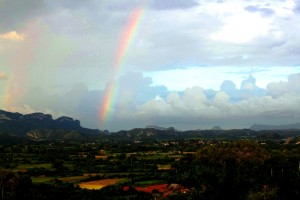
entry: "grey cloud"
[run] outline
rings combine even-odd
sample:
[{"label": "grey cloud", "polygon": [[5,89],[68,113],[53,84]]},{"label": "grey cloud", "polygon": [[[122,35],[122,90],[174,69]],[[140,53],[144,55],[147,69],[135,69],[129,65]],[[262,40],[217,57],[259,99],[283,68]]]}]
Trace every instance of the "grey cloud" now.
[{"label": "grey cloud", "polygon": [[[264,89],[257,87],[256,82],[256,80],[251,74],[248,78],[242,81],[240,89],[243,95],[244,94],[249,95],[257,97],[261,96],[265,96],[266,92],[265,93],[265,89]],[[252,94],[249,94],[249,90],[250,92]]]},{"label": "grey cloud", "polygon": [[[43,17],[40,24],[47,30],[40,32],[40,38],[49,42],[37,40],[34,47],[39,46],[35,49],[37,61],[33,61],[34,66],[28,66],[27,74],[30,80],[27,87],[39,84],[43,88],[30,90],[24,101],[20,100],[19,107],[27,105],[32,109],[45,111],[49,110],[57,114],[61,113],[80,119],[82,123],[89,127],[98,127],[98,110],[102,100],[103,92],[102,88],[112,75],[112,66],[118,44],[118,39],[129,13],[141,1],[105,1],[91,0],[87,1],[21,0],[6,0],[0,7],[1,29],[10,29],[23,24],[35,17]],[[299,20],[294,18],[274,18],[273,27],[266,36],[252,41],[248,44],[227,44],[210,40],[209,36],[223,25],[219,20],[205,12],[195,14],[196,9],[184,10],[197,5],[196,1],[186,0],[164,0],[156,1],[149,1],[150,7],[140,25],[140,31],[131,45],[127,60],[123,67],[124,71],[128,71],[127,67],[140,70],[171,69],[202,64],[206,64],[214,66],[219,65],[271,66],[284,64],[288,65],[299,63],[299,53],[300,41],[298,36]],[[241,88],[228,80],[223,83],[220,91],[206,90],[195,88],[182,92],[170,93],[165,86],[151,86],[152,80],[137,72],[130,72],[120,78],[119,97],[115,105],[121,107],[120,112],[113,115],[111,128],[116,130],[123,126],[130,127],[136,127],[142,124],[148,125],[152,122],[175,123],[181,124],[214,123],[218,117],[223,121],[231,117],[243,115],[243,119],[257,115],[270,117],[275,116],[283,116],[284,109],[288,110],[286,116],[294,116],[290,112],[299,100],[297,96],[300,91],[298,85],[299,76],[291,76],[288,82],[270,84],[266,91],[256,86],[255,80],[250,77],[242,83]],[[258,12],[265,16],[273,15],[274,11],[269,9],[265,7],[252,6],[247,8],[249,12]],[[83,81],[94,88],[94,90],[78,85],[71,89],[66,85],[73,84],[75,79]],[[64,88],[53,94],[49,94],[49,89],[45,85],[50,86],[59,82]],[[205,119],[205,113],[210,113],[214,120]],[[176,12],[164,12],[168,10],[177,9]],[[114,122],[121,122],[117,128]],[[295,10],[299,9],[299,0]],[[222,58],[217,60],[210,57],[217,57]],[[249,55],[245,60],[242,55]],[[64,38],[69,41],[63,44]],[[41,74],[38,78],[35,74]],[[278,32],[279,37],[275,37]],[[291,101],[291,105],[286,104]],[[279,108],[273,112],[274,108]]]},{"label": "grey cloud", "polygon": [[193,0],[151,0],[150,5],[153,9],[161,10],[178,9],[186,9],[191,8],[198,5],[197,1]]},{"label": "grey cloud", "polygon": [[132,63],[136,66],[141,66],[145,69],[149,70],[164,68],[162,69],[173,68],[180,68],[184,66],[191,66],[203,64],[207,58],[207,54],[206,50],[205,43],[199,36],[189,35],[189,27],[182,27],[178,24],[178,28],[175,24],[170,24],[169,21],[164,21],[163,24],[165,24],[164,28],[158,27],[158,31],[151,32],[148,38],[145,38],[149,45],[145,47],[143,46],[136,46],[135,50],[132,54],[131,58]]},{"label": "grey cloud", "polygon": [[238,91],[239,91],[236,87],[236,86],[233,82],[229,80],[225,80],[225,82],[224,80],[220,87],[220,90],[226,93],[230,96],[231,101],[236,102],[241,100],[241,97]]},{"label": "grey cloud", "polygon": [[288,77],[288,85],[289,91],[295,93],[299,94],[300,92],[300,73],[296,74],[293,74]]},{"label": "grey cloud", "polygon": [[221,88],[222,91],[228,92],[235,91],[237,89],[235,84],[231,81],[229,80],[225,80],[222,84],[220,88]]},{"label": "grey cloud", "polygon": [[120,78],[119,84],[120,86],[120,90],[127,94],[127,96],[130,95],[131,97],[130,99],[131,105],[137,105],[142,104],[156,97],[157,96],[164,98],[167,96],[168,91],[166,87],[164,86],[151,86],[152,82],[152,79],[148,77],[144,77],[142,73],[140,72],[129,72]]},{"label": "grey cloud", "polygon": [[65,92],[58,93],[52,94],[48,94],[44,88],[38,87],[30,88],[21,101],[16,105],[11,105],[12,108],[19,112],[23,112],[27,110],[31,112],[42,112],[52,114],[55,118],[59,117],[63,115],[72,117],[80,120],[82,125],[87,127],[96,128],[100,128],[97,126],[98,122],[98,111],[101,100],[104,91],[96,90],[88,90],[85,84],[79,83],[72,85],[74,86]]},{"label": "grey cloud", "polygon": [[[300,116],[300,109],[298,105],[300,98],[299,92],[300,90],[300,73],[289,76],[288,83],[284,84],[274,85],[273,92],[276,92],[274,89],[281,89],[282,93],[277,91],[277,97],[275,99],[270,92],[270,84],[267,90],[257,87],[255,78],[251,75],[242,82],[239,90],[231,80],[224,81],[220,91],[216,91],[214,99],[208,97],[206,91],[198,87],[187,89],[183,92],[173,92],[168,94],[167,98],[157,99],[153,99],[137,107],[137,110],[132,113],[131,118],[142,123],[148,122],[148,124],[156,124],[161,125],[168,124],[172,124],[176,127],[190,127],[203,126],[200,122],[204,121],[208,124],[215,125],[220,122],[232,127],[244,127],[251,126],[251,123],[257,123],[258,118],[261,122],[270,123],[289,121],[289,122],[296,121],[298,116]],[[119,120],[121,119],[127,116],[119,116]],[[235,122],[230,124],[231,120]],[[291,91],[288,93],[283,91]]]},{"label": "grey cloud", "polygon": [[[142,72],[129,72],[120,77],[117,84],[118,91],[115,95],[115,102],[114,109],[110,112],[111,117],[105,127],[99,127],[111,130],[119,130],[125,127],[138,127],[139,125],[135,122],[136,120],[131,121],[136,111],[136,106],[144,104],[157,96],[164,98],[166,97],[168,92],[166,87],[162,86],[151,86],[152,82],[151,78],[147,77],[143,77]],[[86,93],[79,99],[81,99],[78,105],[78,114],[80,118],[84,119],[83,124],[89,125],[91,127],[95,127],[99,126],[99,119],[98,112],[103,100],[103,95],[105,92],[101,90],[94,90]],[[125,118],[121,116],[126,116]]]},{"label": "grey cloud", "polygon": [[256,79],[252,76],[250,75],[247,79],[243,80],[241,84],[241,89],[246,90],[252,90],[256,88]]},{"label": "grey cloud", "polygon": [[[299,64],[300,60],[299,61],[300,47],[300,40],[298,36],[299,28],[300,27],[294,24],[299,24],[300,20],[296,15],[294,18],[282,19],[278,20],[276,24],[275,24],[281,32],[281,36],[280,39],[274,40],[269,40],[269,42],[274,44],[278,43],[278,45],[274,46],[272,49],[273,55],[272,57],[275,58],[276,63],[285,62],[290,64],[288,65],[292,65]],[[267,41],[269,39],[265,38],[266,42]],[[272,60],[271,56],[269,59]]]},{"label": "grey cloud", "polygon": [[277,82],[269,83],[267,86],[267,94],[273,96],[271,97],[277,98],[281,96],[287,92],[288,88],[288,83],[286,82],[280,81],[282,82]]},{"label": "grey cloud", "polygon": [[255,96],[264,96],[265,94],[264,90],[258,87],[257,88],[256,81],[256,80],[251,74],[247,79],[243,80],[241,84],[240,90],[245,91],[252,91],[252,94]]},{"label": "grey cloud", "polygon": [[[119,79],[119,92],[116,99],[116,105],[114,105],[119,107],[112,113],[111,118],[106,127],[99,127],[99,120],[98,113],[104,92],[103,90],[90,90],[83,84],[76,84],[68,91],[64,93],[53,95],[48,94],[42,89],[35,88],[33,91],[29,92],[24,101],[18,107],[31,108],[30,111],[37,110],[50,113],[54,116],[67,115],[80,120],[83,126],[94,128],[107,129],[111,131],[115,131],[126,128],[141,127],[151,124],[167,126],[174,126],[180,129],[197,127],[202,128],[207,125],[211,126],[224,124],[230,127],[248,127],[258,119],[268,122],[274,120],[285,120],[289,118],[291,122],[296,117],[300,115],[300,109],[298,105],[300,98],[299,94],[300,88],[300,74],[291,75],[285,85],[283,84],[281,92],[277,92],[277,97],[272,97],[270,93],[270,85],[268,89],[269,94],[261,95],[261,89],[257,87],[255,78],[250,76],[242,82],[241,89],[238,89],[234,83],[228,80],[223,82],[220,91],[214,91],[214,98],[207,97],[209,92],[199,87],[189,88],[182,92],[173,92],[167,91],[165,87],[155,87],[151,86],[152,80],[147,77],[143,77],[140,72],[130,72]],[[279,90],[280,82],[279,85],[273,87],[273,93]],[[245,96],[243,92],[248,92],[249,96]],[[290,93],[283,92],[286,90],[290,91]],[[162,98],[154,98],[159,95]],[[236,101],[231,100],[236,97]],[[236,94],[241,96],[234,96]]]},{"label": "grey cloud", "polygon": [[27,1],[21,0],[2,0],[0,3],[1,3],[0,10],[0,27],[1,27],[7,30],[15,29],[15,28],[34,17],[35,17],[42,14],[46,11],[46,9],[42,0],[25,0]]},{"label": "grey cloud", "polygon": [[[182,20],[181,15],[187,17],[186,10],[181,10],[168,17],[166,12],[156,12],[156,10],[149,10],[140,25],[140,29],[130,51],[127,61],[128,66],[132,69],[145,69],[150,70],[199,65],[205,64],[212,65],[222,65],[225,63],[233,66],[242,64],[247,65],[255,65],[289,64],[294,60],[299,60],[299,56],[295,55],[298,49],[296,44],[290,43],[290,49],[293,50],[293,55],[280,50],[287,47],[285,38],[291,38],[283,34],[284,39],[273,38],[273,33],[271,33],[261,39],[257,39],[248,45],[232,45],[228,49],[228,44],[212,41],[206,38],[214,31],[211,24],[220,25],[218,20],[207,14],[203,14],[193,15],[186,20]],[[48,21],[51,25],[51,29],[61,34],[64,34],[73,39],[77,42],[81,49],[85,48],[94,51],[101,52],[100,56],[91,57],[79,51],[82,62],[90,64],[91,59],[95,59],[95,63],[103,63],[103,66],[111,66],[110,61],[114,59],[113,54],[116,51],[119,34],[122,30],[128,16],[129,11],[136,7],[138,1],[129,1],[118,1],[118,3],[109,3],[106,1],[88,1],[88,3],[75,7],[80,9],[71,11],[64,13],[53,13],[53,18]],[[152,6],[162,4],[165,9],[168,3],[171,5],[179,8],[182,2],[193,2],[191,1],[157,1],[152,1],[148,3]],[[289,30],[286,28],[279,28],[279,31]],[[222,59],[213,59],[213,57],[218,57],[222,56]],[[249,55],[247,59],[244,59],[243,55]],[[94,5],[90,9],[89,5]],[[275,61],[270,64],[270,60]],[[275,23],[274,27],[279,26]],[[84,18],[76,16],[85,16]]]},{"label": "grey cloud", "polygon": [[[82,125],[93,128],[103,128],[99,126],[99,115],[98,113],[103,100],[104,90],[89,90],[86,85],[82,83],[74,84],[72,88],[66,89],[62,92],[57,92],[54,94],[48,94],[44,88],[40,87],[29,88],[23,99],[20,100],[17,105],[10,105],[22,112],[29,107],[31,112],[38,111],[49,113],[58,118],[60,114],[79,119],[82,123]],[[166,98],[168,94],[167,88],[163,86],[151,86],[152,82],[151,78],[143,76],[141,72],[128,72],[128,73],[120,77],[117,87],[118,87],[116,96],[115,111],[111,112],[112,121],[120,120],[125,118],[119,118],[119,116],[128,115],[129,120],[131,113],[135,113],[137,105],[142,105],[159,95],[162,98]],[[108,128],[111,130],[115,130],[122,127],[120,124],[118,127],[111,127],[108,123]],[[132,123],[131,126],[135,126]]]},{"label": "grey cloud", "polygon": [[300,14],[300,0],[295,0],[295,3],[294,12]]},{"label": "grey cloud", "polygon": [[[107,2],[91,0],[80,1],[74,0],[66,0],[62,1],[58,0],[1,0],[0,13],[0,27],[6,31],[16,29],[21,27],[31,20],[41,19],[45,21],[45,17],[53,15],[57,15],[59,16],[62,12],[67,11],[72,15],[75,15],[77,19],[81,16],[80,19],[84,19],[83,21],[88,17],[99,20],[99,16],[103,14],[107,17],[107,12],[110,12],[109,3]],[[58,26],[65,29],[64,26],[71,27],[71,26],[68,21],[62,21]],[[49,22],[46,18],[46,23],[50,23]],[[81,26],[86,25],[81,23]]]},{"label": "grey cloud", "polygon": [[245,7],[245,11],[246,10],[249,12],[253,12],[251,13],[258,12],[263,16],[266,17],[273,16],[271,15],[275,14],[274,10],[273,10],[269,8],[263,8],[259,6],[251,6],[253,5]]},{"label": "grey cloud", "polygon": [[25,95],[23,100],[17,106],[27,105],[36,110],[43,110],[47,109],[51,110],[55,113],[59,113],[60,112],[68,114],[72,116],[73,116],[77,113],[73,111],[79,110],[78,109],[78,105],[81,100],[82,96],[83,96],[88,92],[87,88],[84,84],[80,83],[76,84],[74,84],[74,86],[69,90],[63,93],[49,94],[41,87],[33,87],[28,89],[27,92],[28,91]]},{"label": "grey cloud", "polygon": [[214,99],[217,93],[218,92],[212,89],[207,89],[209,90],[204,90],[204,93],[209,100],[210,100]]},{"label": "grey cloud", "polygon": [[[242,45],[231,45],[227,50],[225,45],[219,43],[215,43],[216,49],[215,53],[218,53],[224,57],[218,60],[211,61],[210,64],[217,64],[222,65],[222,62],[232,66],[240,65],[251,66],[286,66],[298,64],[300,63],[299,56],[300,42],[299,38],[297,34],[299,31],[299,27],[294,25],[299,23],[299,19],[295,18],[278,18],[272,23],[273,27],[265,36],[262,36],[254,39],[251,43]],[[243,57],[243,55],[249,55],[245,60]],[[223,49],[220,53],[218,49]]]},{"label": "grey cloud", "polygon": [[101,90],[91,90],[82,95],[78,104],[77,110],[75,111],[78,117],[84,126],[92,128],[102,128],[100,127],[99,126],[99,107],[101,103],[103,95],[103,91]]},{"label": "grey cloud", "polygon": [[84,7],[88,7],[92,8],[96,3],[98,1],[99,3],[103,3],[102,2],[101,0],[83,0],[85,1],[77,0],[62,0],[64,1],[58,0],[43,0],[48,6],[53,7],[58,7],[70,9],[75,9],[79,8],[83,6]]},{"label": "grey cloud", "polygon": [[298,95],[300,92],[300,73],[296,74],[293,74],[288,77],[288,81],[274,82],[268,84],[267,87],[267,94],[270,95],[274,98],[279,98],[283,96],[288,94],[291,95]]},{"label": "grey cloud", "polygon": [[238,102],[242,100],[254,97],[262,97],[266,95],[266,93],[265,89],[264,89],[257,87],[256,83],[256,79],[252,76],[249,76],[249,77],[243,80],[241,84],[240,89],[237,88],[235,84],[231,81],[229,80],[225,80],[222,84],[220,88],[220,90],[226,93],[230,96],[230,100],[233,102]]}]

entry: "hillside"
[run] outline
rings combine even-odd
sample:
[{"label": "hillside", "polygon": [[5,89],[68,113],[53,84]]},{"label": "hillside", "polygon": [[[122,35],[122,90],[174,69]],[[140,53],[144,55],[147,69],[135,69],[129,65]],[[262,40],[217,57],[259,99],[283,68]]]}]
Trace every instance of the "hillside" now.
[{"label": "hillside", "polygon": [[259,124],[255,124],[250,127],[251,130],[259,131],[264,130],[288,130],[299,129],[300,131],[300,123],[294,123],[296,124],[280,125],[267,125]]},{"label": "hillside", "polygon": [[238,129],[224,130],[220,127],[216,126],[209,130],[195,130],[179,131],[172,127],[165,128],[154,126],[149,126],[145,128],[136,128],[129,130],[124,130],[110,133],[107,131],[101,131],[97,129],[90,129],[82,127],[79,120],[75,120],[69,117],[63,116],[56,119],[53,119],[51,115],[42,113],[36,113],[26,114],[14,113],[0,110],[0,141],[15,141],[27,139],[36,140],[44,139],[51,140],[68,140],[88,138],[93,139],[104,139],[102,138],[117,140],[132,140],[163,139],[185,139],[194,138],[229,139],[250,138],[273,139],[282,139],[288,137],[300,136],[300,124],[287,125],[283,126],[276,126],[254,125],[249,129]]},{"label": "hillside", "polygon": [[72,118],[64,116],[55,119],[54,120],[50,114],[38,113],[25,114],[15,113],[0,110],[0,134],[5,134],[14,135],[20,137],[26,137],[36,139],[74,139],[82,137],[90,136],[101,133],[101,131],[94,129],[90,129],[81,127],[79,120],[75,120]]}]

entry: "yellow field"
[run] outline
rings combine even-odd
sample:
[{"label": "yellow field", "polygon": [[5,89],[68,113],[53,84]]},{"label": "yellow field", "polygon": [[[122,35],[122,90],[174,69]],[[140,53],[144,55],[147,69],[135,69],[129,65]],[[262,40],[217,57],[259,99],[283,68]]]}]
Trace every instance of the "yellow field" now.
[{"label": "yellow field", "polygon": [[105,156],[101,155],[103,156],[97,155],[96,154],[95,159],[107,159],[108,156],[104,155]]},{"label": "yellow field", "polygon": [[164,165],[157,165],[159,171],[160,170],[171,170],[171,164],[168,164]]},{"label": "yellow field", "polygon": [[122,180],[124,179],[102,179],[104,180],[100,180],[85,182],[83,182],[79,184],[79,187],[85,189],[91,189],[89,190],[96,189],[100,189],[104,187],[109,185],[113,185],[117,183]]}]

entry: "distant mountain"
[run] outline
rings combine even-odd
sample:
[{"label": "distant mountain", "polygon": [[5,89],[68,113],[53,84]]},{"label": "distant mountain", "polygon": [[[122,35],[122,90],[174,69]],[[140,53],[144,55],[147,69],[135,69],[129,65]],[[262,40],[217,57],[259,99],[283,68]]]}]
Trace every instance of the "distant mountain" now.
[{"label": "distant mountain", "polygon": [[198,138],[196,137],[207,138],[244,138],[248,137],[266,139],[278,139],[300,135],[300,123],[295,124],[278,126],[254,125],[249,129],[242,129],[222,130],[222,128],[218,126],[213,127],[211,130],[201,130],[179,131],[172,127],[166,128],[155,126],[149,126],[146,128],[135,128],[131,130],[125,130],[111,133],[108,131],[101,131],[97,129],[90,129],[81,127],[79,120],[64,116],[55,119],[54,120],[50,114],[38,113],[25,114],[15,113],[0,110],[0,143],[15,143],[25,141],[31,141],[43,139],[54,140],[92,139],[99,138],[103,139],[124,140],[167,139]]},{"label": "distant mountain", "polygon": [[131,130],[125,131],[119,131],[111,134],[112,139],[113,138],[136,139],[147,139],[145,138],[161,139],[174,138],[178,136],[178,134],[176,130],[173,128],[171,127],[163,130],[152,128],[136,128]]},{"label": "distant mountain", "polygon": [[282,125],[267,125],[259,124],[255,124],[250,127],[251,130],[259,131],[264,130],[287,130],[300,129],[300,123],[294,123],[296,124]]},{"label": "distant mountain", "polygon": [[165,130],[166,128],[165,127],[161,127],[153,125],[150,125],[145,127],[147,129],[152,129],[161,130]]},{"label": "distant mountain", "polygon": [[219,126],[215,126],[210,130],[224,130]]},{"label": "distant mountain", "polygon": [[168,128],[156,126],[154,125],[150,125],[145,127],[147,129],[165,130],[173,130],[178,131],[173,127],[168,127]]},{"label": "distant mountain", "polygon": [[125,130],[116,132],[110,134],[110,138],[116,139],[120,139],[120,138],[129,140],[152,139],[180,139],[195,138],[199,137],[204,138],[231,138],[252,137],[250,138],[256,137],[261,134],[261,133],[248,129],[243,129],[221,130],[196,130],[182,131],[178,131],[173,128],[169,128],[164,130],[162,130],[151,128],[138,128],[126,131]]},{"label": "distant mountain", "polygon": [[81,127],[79,120],[75,120],[72,118],[64,116],[55,119],[54,120],[50,114],[38,113],[25,114],[15,113],[0,110],[0,134],[7,134],[14,135],[20,137],[26,137],[36,139],[74,139],[91,135],[100,134],[101,131],[94,129],[89,129]]}]

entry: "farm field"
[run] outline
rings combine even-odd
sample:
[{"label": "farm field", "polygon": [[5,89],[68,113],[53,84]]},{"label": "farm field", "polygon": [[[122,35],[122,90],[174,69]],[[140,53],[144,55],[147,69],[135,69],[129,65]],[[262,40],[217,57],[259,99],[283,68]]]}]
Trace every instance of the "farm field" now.
[{"label": "farm field", "polygon": [[91,189],[89,190],[96,189],[94,190],[99,189],[100,189],[107,186],[116,184],[117,183],[125,179],[104,179],[102,180],[97,180],[93,181],[83,182],[79,184],[78,184],[80,188],[87,189]]},{"label": "farm field", "polygon": [[[291,197],[298,196],[294,193],[300,184],[300,162],[300,146],[295,143],[287,144],[281,141],[265,141],[221,140],[212,140],[205,143],[194,140],[170,141],[170,145],[166,145],[167,141],[150,141],[145,145],[141,143],[137,144],[133,141],[107,141],[79,142],[45,141],[41,143],[0,145],[0,179],[5,176],[14,177],[11,181],[20,179],[17,183],[25,183],[23,194],[28,192],[27,186],[32,188],[35,193],[44,192],[40,195],[46,195],[47,191],[62,195],[69,191],[81,195],[104,195],[123,195],[133,197],[146,195],[144,199],[150,199],[154,196],[166,198],[173,195],[179,198],[197,196],[201,199],[206,199],[206,195],[211,195],[215,193],[229,197],[234,193],[240,193],[245,196],[259,195],[268,188],[266,195],[281,196],[283,191]],[[4,190],[4,195],[9,195],[8,185]],[[170,189],[172,185],[176,185],[176,190]],[[250,188],[240,188],[245,185]],[[219,187],[219,191],[214,190]]]}]

